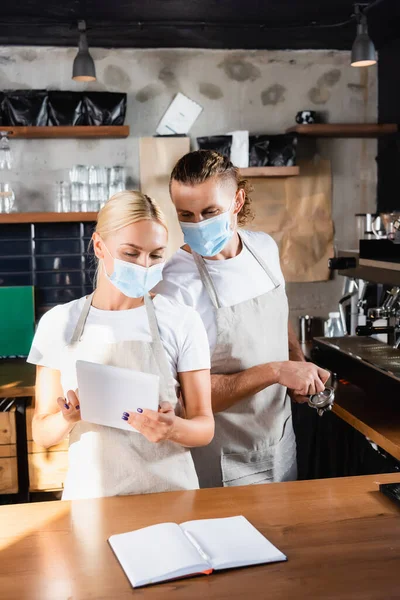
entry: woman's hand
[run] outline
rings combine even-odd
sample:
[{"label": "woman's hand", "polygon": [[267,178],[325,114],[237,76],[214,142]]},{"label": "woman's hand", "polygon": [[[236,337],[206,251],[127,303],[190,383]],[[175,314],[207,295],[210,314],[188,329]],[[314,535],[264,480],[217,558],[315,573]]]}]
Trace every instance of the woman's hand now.
[{"label": "woman's hand", "polygon": [[122,419],[127,422],[151,442],[156,443],[173,438],[176,419],[175,411],[169,402],[162,402],[158,412],[146,409],[144,410],[138,408],[137,413],[127,412],[123,413]]},{"label": "woman's hand", "polygon": [[57,399],[57,403],[60,409],[65,420],[71,423],[75,423],[81,420],[80,409],[79,403],[78,390],[74,391],[68,390],[66,398],[60,397]]}]

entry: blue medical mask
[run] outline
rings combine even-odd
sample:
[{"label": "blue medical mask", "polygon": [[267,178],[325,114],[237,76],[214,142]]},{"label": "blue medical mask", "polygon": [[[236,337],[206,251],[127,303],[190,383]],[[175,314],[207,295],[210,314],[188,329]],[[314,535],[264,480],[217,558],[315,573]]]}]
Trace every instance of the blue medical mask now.
[{"label": "blue medical mask", "polygon": [[233,235],[234,231],[231,226],[231,209],[235,201],[235,199],[227,211],[215,217],[196,223],[179,222],[184,235],[184,241],[192,250],[202,256],[211,257],[217,255],[226,245]]},{"label": "blue medical mask", "polygon": [[104,245],[107,251],[114,260],[114,268],[112,274],[108,275],[104,266],[104,272],[109,281],[120,291],[126,296],[132,298],[139,298],[145,295],[159,283],[162,279],[162,273],[165,263],[159,263],[146,267],[115,258],[111,254],[105,244]]}]

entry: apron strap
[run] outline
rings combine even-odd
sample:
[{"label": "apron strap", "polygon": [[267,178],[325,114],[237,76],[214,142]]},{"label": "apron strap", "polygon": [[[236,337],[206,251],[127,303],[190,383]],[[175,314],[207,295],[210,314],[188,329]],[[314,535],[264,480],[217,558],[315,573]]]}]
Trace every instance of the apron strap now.
[{"label": "apron strap", "polygon": [[[171,388],[170,393],[174,396],[176,394],[171,392],[174,388],[174,384],[165,350],[162,344],[159,332],[154,306],[150,297],[147,293],[144,297],[144,302],[148,319],[152,340],[154,342],[153,347],[154,356],[167,386]],[[72,336],[70,344],[80,342],[89,312],[94,294],[94,292],[86,298],[86,299]]]},{"label": "apron strap", "polygon": [[144,294],[144,302],[147,314],[152,340],[154,344],[153,347],[154,355],[158,366],[164,378],[166,385],[169,383],[173,384],[171,372],[167,357],[166,352],[161,340],[153,302],[149,294]]},{"label": "apron strap", "polygon": [[257,261],[266,273],[271,280],[273,284],[276,288],[280,286],[280,282],[273,274],[265,262],[252,247],[248,242],[246,242],[241,233],[238,230],[238,234],[243,244]]},{"label": "apron strap", "polygon": [[[209,296],[214,308],[218,309],[222,307],[222,305],[220,301],[213,281],[206,265],[206,262],[202,256],[193,251],[192,254],[200,275],[201,280]],[[276,288],[280,286],[280,282],[273,274],[265,262],[251,246],[248,242],[245,241],[241,233],[238,230],[238,234],[242,243],[264,270]]]},{"label": "apron strap", "polygon": [[208,270],[205,261],[203,257],[196,253],[197,252],[192,251],[193,258],[198,269],[202,283],[206,290],[214,307],[214,308],[218,309],[222,306],[219,299],[214,283]]},{"label": "apron strap", "polygon": [[82,310],[78,320],[71,339],[71,344],[79,342],[81,339],[86,322],[90,309],[92,301],[94,294],[94,292],[86,298],[85,303]]}]

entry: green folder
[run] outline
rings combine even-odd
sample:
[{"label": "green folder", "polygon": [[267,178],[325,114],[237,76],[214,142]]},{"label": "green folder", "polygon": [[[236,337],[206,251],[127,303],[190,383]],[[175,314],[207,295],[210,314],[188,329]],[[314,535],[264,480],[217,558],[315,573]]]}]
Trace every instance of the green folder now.
[{"label": "green folder", "polygon": [[17,287],[0,287],[0,357],[14,356],[16,355],[27,356],[30,350],[33,338],[35,325],[34,308],[34,288],[31,286],[21,286]]}]

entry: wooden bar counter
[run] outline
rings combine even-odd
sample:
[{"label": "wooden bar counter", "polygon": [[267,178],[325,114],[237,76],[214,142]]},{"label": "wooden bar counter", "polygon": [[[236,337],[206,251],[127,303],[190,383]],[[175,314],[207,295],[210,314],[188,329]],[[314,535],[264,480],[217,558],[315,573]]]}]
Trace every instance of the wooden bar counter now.
[{"label": "wooden bar counter", "polygon": [[[12,505],[0,507],[0,596],[6,600],[125,599],[135,597],[157,599],[197,600],[210,599],[261,599],[288,600],[292,598],[386,600],[400,598],[400,508],[378,491],[378,483],[400,482],[400,473],[350,478],[318,480],[232,488],[78,501]],[[179,522],[194,519],[235,516],[241,513],[288,556],[288,562],[260,566],[224,572],[133,590],[106,541],[110,535],[168,521]]]},{"label": "wooden bar counter", "polygon": [[25,359],[0,360],[0,398],[10,398],[33,397],[35,393],[35,380],[36,366],[27,363]]}]

